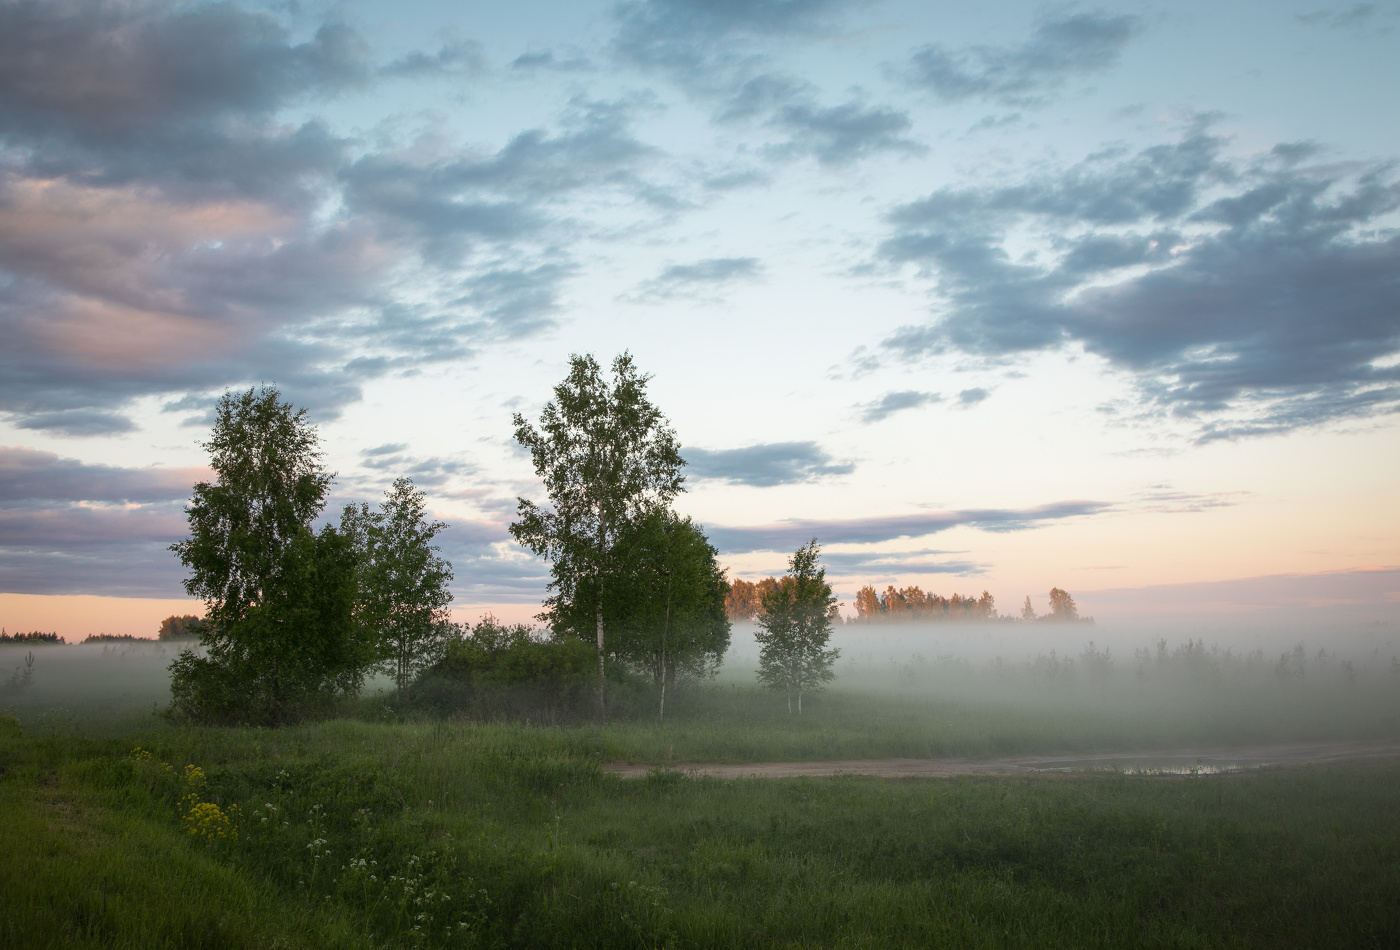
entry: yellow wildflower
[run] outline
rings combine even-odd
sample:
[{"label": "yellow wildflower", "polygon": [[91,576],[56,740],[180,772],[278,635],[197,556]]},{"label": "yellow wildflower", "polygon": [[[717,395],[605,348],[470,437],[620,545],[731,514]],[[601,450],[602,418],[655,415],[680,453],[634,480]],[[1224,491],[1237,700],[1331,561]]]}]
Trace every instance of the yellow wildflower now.
[{"label": "yellow wildflower", "polygon": [[185,827],[188,834],[207,841],[236,840],[237,832],[229,818],[215,803],[201,802],[193,805],[189,810],[185,819]]}]

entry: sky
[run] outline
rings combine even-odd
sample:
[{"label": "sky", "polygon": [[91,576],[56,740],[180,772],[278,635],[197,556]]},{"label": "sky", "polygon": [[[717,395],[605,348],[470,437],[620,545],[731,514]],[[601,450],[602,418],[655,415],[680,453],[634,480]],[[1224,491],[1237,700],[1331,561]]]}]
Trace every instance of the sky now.
[{"label": "sky", "polygon": [[847,604],[864,583],[994,595],[1005,613],[1060,586],[1100,619],[1197,613],[1400,620],[1400,109],[1400,3],[1242,2],[951,5],[873,0],[645,0],[617,3],[0,1],[0,624],[15,629],[152,634],[161,616],[194,611],[167,545],[183,536],[190,486],[209,475],[202,443],[221,393],[273,383],[317,425],[334,484],[328,515],[409,475],[443,521],[459,619],[528,619],[544,596],[549,570],[508,538],[518,498],[545,498],[513,437],[512,413],[536,418],[575,354],[632,354],[682,443],[688,481],[676,508],[703,524],[732,578],[781,574],[793,549],[815,535],[836,592]]}]

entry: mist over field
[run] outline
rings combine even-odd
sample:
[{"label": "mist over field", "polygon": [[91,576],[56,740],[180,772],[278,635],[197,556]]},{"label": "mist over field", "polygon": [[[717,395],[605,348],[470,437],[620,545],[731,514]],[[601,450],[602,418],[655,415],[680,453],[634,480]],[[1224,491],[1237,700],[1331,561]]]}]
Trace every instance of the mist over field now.
[{"label": "mist over field", "polygon": [[[869,717],[878,708],[932,743],[923,753],[1018,751],[1165,751],[1177,745],[1400,738],[1400,627],[1387,624],[1244,624],[1227,619],[1215,622],[1114,624],[1110,623],[848,624],[835,627],[830,644],[841,652],[828,690],[807,697],[804,719],[812,727],[843,729],[871,737],[870,756],[884,745]],[[70,645],[0,644],[0,712],[15,714],[30,730],[66,729],[95,735],[156,723],[152,716],[171,702],[169,665],[183,650],[201,651],[196,642],[134,640]],[[760,721],[775,723],[788,719],[780,696],[757,690],[757,625],[741,621],[732,627],[730,647],[714,677],[681,687],[675,699],[679,715],[703,718],[721,737],[728,728],[740,732]],[[364,701],[394,704],[391,680],[377,675],[365,683]],[[1007,740],[1007,734],[1038,720],[1055,725],[1038,739]],[[725,698],[738,689],[746,698],[741,711],[722,712]],[[29,656],[34,657],[28,686],[20,683]],[[999,717],[1012,715],[1014,728]]]}]

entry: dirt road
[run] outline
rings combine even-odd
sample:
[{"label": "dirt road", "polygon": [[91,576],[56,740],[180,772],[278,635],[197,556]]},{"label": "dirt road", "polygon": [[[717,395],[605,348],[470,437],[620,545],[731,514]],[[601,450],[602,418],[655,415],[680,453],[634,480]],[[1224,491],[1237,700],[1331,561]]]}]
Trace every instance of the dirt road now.
[{"label": "dirt road", "polygon": [[[971,775],[1037,774],[1102,769],[1164,774],[1212,773],[1250,768],[1318,763],[1381,756],[1400,756],[1400,741],[1373,741],[1365,742],[1301,743],[1277,745],[1089,755],[1020,757],[993,760],[971,759],[885,759],[731,764],[713,763],[680,763],[665,768],[694,776],[725,778],[783,778],[804,776],[867,775],[892,778],[920,777],[937,778]],[[659,766],[616,761],[604,764],[604,771],[626,778],[640,778]]]}]

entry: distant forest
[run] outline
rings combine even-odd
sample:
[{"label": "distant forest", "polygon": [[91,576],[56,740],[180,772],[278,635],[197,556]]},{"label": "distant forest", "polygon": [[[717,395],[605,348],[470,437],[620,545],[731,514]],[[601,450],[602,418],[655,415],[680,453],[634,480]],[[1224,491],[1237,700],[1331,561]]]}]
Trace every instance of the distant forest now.
[{"label": "distant forest", "polygon": [[[852,624],[898,623],[969,623],[995,621],[1058,622],[1092,622],[1092,618],[1080,617],[1074,600],[1068,592],[1058,588],[1050,590],[1050,613],[1037,616],[1027,596],[1019,616],[997,614],[994,596],[984,589],[980,596],[953,594],[949,597],[925,592],[917,585],[897,589],[890,584],[882,594],[869,584],[859,589],[854,602],[856,617],[846,622]],[[760,615],[763,593],[779,588],[787,580],[771,576],[755,582],[737,579],[732,582],[725,604],[730,621],[750,621]]]}]

